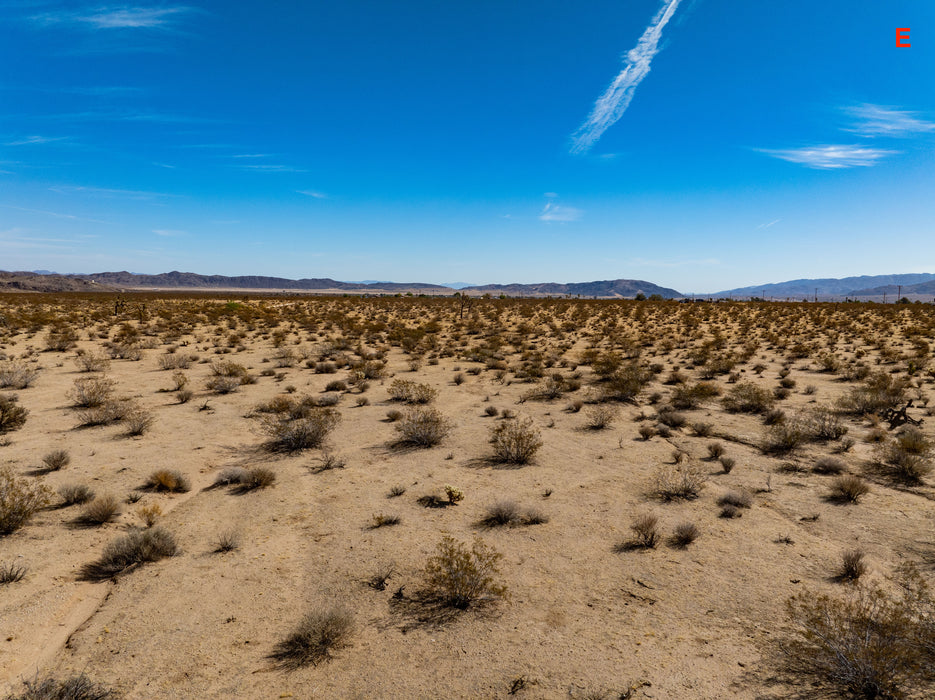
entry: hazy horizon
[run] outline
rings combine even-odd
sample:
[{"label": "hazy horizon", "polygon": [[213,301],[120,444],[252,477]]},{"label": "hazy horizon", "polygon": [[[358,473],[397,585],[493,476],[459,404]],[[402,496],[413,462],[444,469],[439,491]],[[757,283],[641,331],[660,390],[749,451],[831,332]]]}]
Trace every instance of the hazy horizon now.
[{"label": "hazy horizon", "polygon": [[[922,272],[933,268],[935,94],[926,89],[935,60],[935,4],[921,0],[868,4],[787,2],[779,8],[720,0],[600,0],[583,9],[562,3],[387,4],[366,2],[259,8],[253,3],[207,0],[183,4],[83,6],[57,0],[4,3],[0,113],[0,268],[93,272],[127,270],[147,274],[184,270],[208,274],[436,282],[467,279],[482,284],[638,279],[701,294],[783,280]],[[896,27],[910,27],[911,48],[896,47]]]}]

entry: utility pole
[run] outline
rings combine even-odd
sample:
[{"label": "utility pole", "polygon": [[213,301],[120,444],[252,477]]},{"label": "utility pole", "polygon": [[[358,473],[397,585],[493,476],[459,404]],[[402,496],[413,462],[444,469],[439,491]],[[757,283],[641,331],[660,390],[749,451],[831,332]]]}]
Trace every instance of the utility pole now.
[{"label": "utility pole", "polygon": [[815,295],[814,300],[817,304],[818,291],[818,288],[816,286],[815,291]]},{"label": "utility pole", "polygon": [[901,286],[903,285],[898,285],[898,290],[897,301],[898,301],[902,298],[901,291]]}]

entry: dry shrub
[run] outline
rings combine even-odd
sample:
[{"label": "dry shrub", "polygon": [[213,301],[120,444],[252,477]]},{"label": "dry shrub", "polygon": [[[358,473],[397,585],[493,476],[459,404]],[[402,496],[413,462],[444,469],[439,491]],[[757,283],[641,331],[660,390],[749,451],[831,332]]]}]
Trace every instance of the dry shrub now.
[{"label": "dry shrub", "polygon": [[696,498],[703,487],[706,480],[706,475],[702,470],[691,464],[667,464],[660,467],[654,475],[651,490],[652,495],[664,501],[670,501],[683,499],[688,500]]},{"label": "dry shrub", "polygon": [[150,504],[152,505],[142,506],[136,510],[137,515],[146,527],[153,527],[157,521],[163,514],[161,507],[157,504]]},{"label": "dry shrub", "polygon": [[81,580],[97,581],[112,578],[130,569],[148,562],[154,562],[166,557],[174,556],[179,552],[174,536],[162,527],[157,526],[151,528],[135,530],[109,543],[98,560],[83,566],[79,573]]},{"label": "dry shrub", "polygon": [[722,400],[722,404],[728,412],[739,413],[747,413],[760,414],[765,413],[773,407],[774,399],[769,391],[750,382],[739,382],[733,386]]},{"label": "dry shrub", "polygon": [[675,429],[679,429],[685,426],[687,422],[685,415],[674,410],[672,406],[668,405],[664,405],[659,408],[658,413],[658,419],[659,423],[669,428]]},{"label": "dry shrub", "polygon": [[154,422],[154,416],[148,411],[138,408],[133,408],[127,412],[123,419],[127,429],[126,432],[128,436],[139,436],[145,433],[151,427]]},{"label": "dry shrub", "polygon": [[77,356],[75,362],[80,372],[103,372],[110,368],[110,360],[106,355],[86,351],[82,352],[80,350]]},{"label": "dry shrub", "polygon": [[835,502],[857,504],[861,497],[870,491],[869,485],[862,479],[855,475],[845,475],[835,478],[831,485],[831,490],[828,495],[828,499]]},{"label": "dry shrub", "polygon": [[709,459],[713,460],[717,460],[722,457],[725,451],[723,444],[719,443],[711,443],[707,445],[707,450]]},{"label": "dry shrub", "polygon": [[216,394],[223,395],[236,392],[243,383],[240,377],[216,376],[210,379],[206,384],[207,389],[216,393]]},{"label": "dry shrub", "polygon": [[677,525],[674,530],[669,540],[671,546],[677,548],[684,548],[695,541],[699,537],[700,533],[696,525],[692,523],[685,522]]},{"label": "dry shrub", "polygon": [[906,393],[909,385],[907,380],[882,372],[869,375],[861,386],[851,388],[838,402],[837,406],[842,412],[854,415],[871,414],[879,414],[888,409],[896,408],[906,402]]},{"label": "dry shrub", "polygon": [[139,409],[134,402],[125,400],[108,400],[104,404],[79,411],[77,416],[80,427],[87,427],[109,425],[121,421],[131,413]]},{"label": "dry shrub", "polygon": [[736,459],[726,456],[722,456],[719,460],[722,469],[725,474],[729,474],[733,469],[736,463]]},{"label": "dry shrub", "polygon": [[0,395],[0,435],[19,429],[24,425],[28,414],[28,410],[18,405],[16,396],[8,395]]},{"label": "dry shrub", "polygon": [[276,482],[276,474],[272,470],[262,467],[254,467],[249,469],[244,470],[237,483],[241,491],[245,492],[270,487]]},{"label": "dry shrub", "polygon": [[588,428],[592,430],[603,430],[610,426],[618,416],[618,408],[612,405],[602,404],[591,407],[588,411],[586,419]]},{"label": "dry shrub", "polygon": [[931,443],[916,426],[906,426],[893,439],[880,443],[875,451],[874,468],[893,480],[912,485],[920,485],[933,469],[931,456],[933,451]]},{"label": "dry shrub", "polygon": [[747,491],[731,491],[723,495],[717,500],[717,504],[722,507],[727,506],[731,506],[735,508],[750,508],[752,505],[752,497]]},{"label": "dry shrub", "polygon": [[843,437],[848,431],[848,427],[844,425],[839,416],[828,408],[821,407],[813,409],[807,413],[804,419],[811,439],[822,441],[826,441],[837,440]]},{"label": "dry shrub", "polygon": [[7,585],[11,583],[15,583],[21,581],[25,576],[28,570],[26,566],[12,562],[0,563],[0,585]]},{"label": "dry shrub", "polygon": [[271,450],[290,452],[322,446],[328,436],[337,425],[340,420],[340,414],[333,408],[315,408],[310,410],[306,416],[292,420],[287,416],[264,416],[260,427],[271,438],[267,445]]},{"label": "dry shrub", "polygon": [[93,526],[106,524],[116,518],[121,513],[121,507],[117,498],[110,494],[105,494],[98,497],[86,505],[76,520],[79,523]]},{"label": "dry shrub", "polygon": [[35,512],[45,507],[50,503],[51,493],[47,487],[25,478],[20,478],[15,475],[11,467],[3,465],[0,469],[0,536],[10,534],[25,525]]},{"label": "dry shrub", "polygon": [[517,465],[529,463],[542,445],[539,432],[534,426],[531,418],[524,418],[503,422],[492,429],[490,442],[493,444],[494,458],[497,462]]},{"label": "dry shrub", "polygon": [[694,409],[699,407],[703,403],[720,395],[721,391],[713,382],[699,382],[693,385],[686,385],[678,386],[671,394],[670,401],[673,407],[682,410]]},{"label": "dry shrub", "polygon": [[813,471],[820,474],[837,475],[844,473],[846,470],[846,465],[843,460],[832,456],[827,456],[819,459],[815,464]]},{"label": "dry shrub", "polygon": [[78,338],[77,332],[72,327],[63,325],[50,327],[45,339],[46,349],[50,351],[66,351],[75,345]]},{"label": "dry shrub", "polygon": [[631,362],[620,367],[609,376],[601,382],[602,395],[605,400],[624,401],[633,401],[651,379],[651,374],[642,368],[635,362]]},{"label": "dry shrub", "polygon": [[74,385],[67,395],[73,406],[79,408],[98,408],[110,401],[114,391],[115,383],[111,378],[95,376],[93,377],[82,377],[75,380]]},{"label": "dry shrub", "polygon": [[903,590],[900,598],[889,597],[879,586],[855,587],[842,598],[802,591],[787,601],[787,614],[793,625],[788,638],[781,643],[781,664],[791,683],[809,686],[809,697],[847,697],[886,700],[932,697],[935,674],[935,628],[932,624],[935,603],[923,579],[912,568],[902,573],[898,582]]},{"label": "dry shrub", "polygon": [[638,431],[643,440],[646,441],[650,440],[652,437],[656,435],[656,430],[652,425],[644,424],[639,427]]},{"label": "dry shrub", "polygon": [[394,379],[388,390],[391,399],[393,400],[411,404],[427,404],[434,400],[437,394],[436,390],[428,385],[401,379]]},{"label": "dry shrub", "polygon": [[389,515],[382,513],[378,514],[374,514],[368,529],[378,529],[384,527],[394,526],[400,524],[401,520],[400,516],[396,515]]},{"label": "dry shrub", "polygon": [[629,527],[634,534],[634,540],[627,544],[631,547],[642,548],[654,548],[658,542],[659,538],[658,526],[658,517],[653,514],[643,514],[636,517]]},{"label": "dry shrub", "polygon": [[867,566],[864,560],[864,553],[858,549],[846,550],[842,555],[842,560],[834,579],[840,582],[853,582],[858,580],[867,570]]},{"label": "dry shrub", "polygon": [[116,700],[119,696],[103,685],[94,682],[82,673],[59,680],[53,676],[39,677],[23,681],[23,690],[18,693],[12,693],[6,696],[6,700]]},{"label": "dry shrub", "polygon": [[330,658],[334,650],[347,645],[348,641],[354,630],[354,619],[350,611],[342,606],[332,606],[315,609],[306,614],[292,633],[282,641],[278,643],[269,657],[285,669],[294,670],[307,665],[316,665]]},{"label": "dry shrub", "polygon": [[790,453],[809,440],[809,431],[799,418],[786,419],[781,422],[771,425],[767,428],[762,448],[764,453],[774,455],[782,455]]},{"label": "dry shrub", "polygon": [[88,486],[84,484],[68,484],[61,486],[58,490],[58,495],[62,498],[64,506],[69,506],[87,503],[93,499],[95,494],[93,490]]},{"label": "dry shrub", "polygon": [[234,528],[230,528],[220,532],[217,537],[214,544],[214,553],[223,553],[237,550],[241,544],[241,538],[239,532]]},{"label": "dry shrub", "polygon": [[506,595],[506,587],[496,581],[500,573],[498,564],[503,555],[477,539],[469,549],[446,534],[437,547],[436,554],[429,559],[423,573],[425,594],[428,599],[442,605],[459,609],[466,609],[472,605],[502,598]]},{"label": "dry shrub", "polygon": [[0,388],[6,388],[19,390],[27,388],[32,385],[38,375],[38,370],[18,361],[8,361],[0,365]]},{"label": "dry shrub", "polygon": [[503,500],[495,503],[487,507],[485,515],[480,522],[484,526],[489,527],[508,526],[520,522],[521,518],[520,508],[516,502],[508,500]]},{"label": "dry shrub", "polygon": [[434,408],[421,407],[409,410],[395,426],[396,431],[401,435],[398,444],[420,447],[431,447],[441,443],[451,430],[452,423]]},{"label": "dry shrub", "polygon": [[59,449],[46,454],[42,459],[45,471],[57,471],[67,466],[70,462],[70,456],[67,450]]},{"label": "dry shrub", "polygon": [[190,491],[190,484],[187,478],[179,470],[160,469],[152,472],[147,479],[143,487],[144,488],[160,492],[166,492],[182,493]]}]

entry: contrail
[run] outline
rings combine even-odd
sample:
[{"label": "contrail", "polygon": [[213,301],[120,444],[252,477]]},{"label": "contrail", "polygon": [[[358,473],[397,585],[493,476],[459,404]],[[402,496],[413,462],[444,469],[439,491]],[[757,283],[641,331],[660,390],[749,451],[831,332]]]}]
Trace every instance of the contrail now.
[{"label": "contrail", "polygon": [[651,62],[659,50],[658,44],[661,37],[662,30],[674,14],[682,0],[668,0],[644,32],[636,46],[627,53],[626,65],[605,92],[596,102],[590,114],[586,120],[573,135],[571,152],[577,154],[586,153],[610,126],[621,117],[628,107],[638,86],[649,72]]}]

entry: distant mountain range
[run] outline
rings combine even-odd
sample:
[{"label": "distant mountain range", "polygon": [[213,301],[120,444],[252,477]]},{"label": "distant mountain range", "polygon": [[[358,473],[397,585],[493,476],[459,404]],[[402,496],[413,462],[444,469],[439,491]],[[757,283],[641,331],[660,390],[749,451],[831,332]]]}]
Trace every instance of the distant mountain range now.
[{"label": "distant mountain range", "polygon": [[758,285],[728,290],[709,295],[703,295],[716,298],[731,297],[741,298],[753,296],[767,298],[794,299],[813,298],[817,291],[818,296],[853,297],[868,297],[897,294],[900,285],[904,294],[932,294],[935,288],[931,283],[935,280],[935,274],[925,273],[918,273],[837,278],[800,279],[783,282]]},{"label": "distant mountain range", "polygon": [[[154,289],[301,291],[318,291],[324,293],[421,293],[437,295],[452,295],[458,290],[475,295],[483,294],[533,297],[552,296],[579,296],[589,298],[632,298],[638,295],[658,295],[667,299],[689,296],[674,289],[662,287],[643,280],[620,279],[574,283],[496,284],[489,285],[402,283],[367,280],[360,282],[343,282],[328,278],[309,278],[296,280],[266,276],[236,276],[206,275],[176,271],[154,275],[130,273],[125,271],[88,274],[58,274],[42,270],[27,272],[0,272],[0,290],[39,291],[72,291],[76,292]],[[798,300],[815,298],[816,290],[819,298],[878,298],[886,295],[894,300],[897,294],[910,296],[935,296],[935,274],[920,273],[839,278],[801,279],[739,288],[695,296],[702,298],[743,298],[758,297]]]}]

